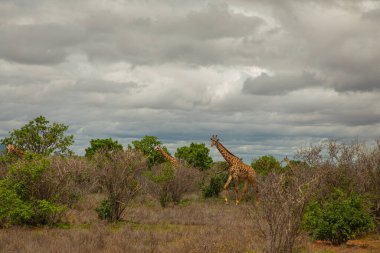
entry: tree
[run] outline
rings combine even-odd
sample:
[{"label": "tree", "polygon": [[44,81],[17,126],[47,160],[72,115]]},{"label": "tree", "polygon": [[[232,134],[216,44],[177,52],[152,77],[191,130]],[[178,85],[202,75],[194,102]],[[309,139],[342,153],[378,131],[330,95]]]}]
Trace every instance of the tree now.
[{"label": "tree", "polygon": [[128,146],[129,149],[134,149],[134,150],[142,152],[148,159],[148,166],[151,167],[156,164],[166,162],[165,158],[159,150],[158,152],[155,148],[159,145],[162,144],[157,138],[156,136],[145,136],[139,141],[134,141],[132,142],[133,146],[133,148],[129,145]]},{"label": "tree", "polygon": [[92,139],[90,142],[90,147],[88,147],[85,151],[85,156],[89,158],[93,157],[96,152],[100,150],[112,152],[113,151],[119,151],[123,150],[123,146],[116,141],[112,140],[112,138],[107,138],[109,139]]},{"label": "tree", "polygon": [[257,172],[261,174],[266,175],[270,172],[277,171],[281,171],[281,169],[282,169],[280,164],[275,157],[274,157],[270,155],[266,155],[252,161],[251,165]]},{"label": "tree", "polygon": [[195,143],[191,143],[189,147],[186,146],[178,148],[176,153],[175,154],[176,157],[185,161],[190,165],[198,168],[201,170],[205,170],[210,168],[212,163],[212,159],[209,155],[210,150],[206,147],[204,143],[199,144]]},{"label": "tree", "polygon": [[18,148],[35,153],[46,155],[49,155],[53,153],[64,155],[68,155],[74,153],[68,147],[74,143],[73,139],[73,135],[64,136],[66,131],[67,131],[68,127],[67,125],[56,123],[49,124],[49,122],[44,116],[39,116],[25,125],[19,129],[16,129],[10,132],[10,137],[7,137],[1,140],[1,143],[5,145],[9,144],[13,144]]}]

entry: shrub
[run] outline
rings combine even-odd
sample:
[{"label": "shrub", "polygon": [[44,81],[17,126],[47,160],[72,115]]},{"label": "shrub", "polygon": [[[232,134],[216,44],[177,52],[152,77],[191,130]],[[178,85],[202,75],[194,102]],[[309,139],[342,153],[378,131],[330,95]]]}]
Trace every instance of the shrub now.
[{"label": "shrub", "polygon": [[326,196],[333,192],[335,188],[341,188],[346,194],[355,193],[370,197],[372,204],[372,212],[380,222],[380,139],[374,145],[368,146],[363,143],[359,143],[357,140],[350,143],[344,143],[333,140],[307,148],[300,149],[296,157],[311,168],[320,168],[324,173],[321,185],[318,189],[319,201],[324,201]]},{"label": "shrub", "polygon": [[103,202],[99,208],[99,212],[102,212],[106,210],[107,205],[109,205],[109,213],[104,216],[110,221],[115,221],[120,220],[122,215],[128,204],[132,199],[136,197],[138,193],[142,188],[140,175],[147,166],[146,159],[145,160],[140,152],[130,151],[116,151],[111,153],[102,151],[95,154],[92,161],[94,164],[94,177],[98,185],[105,193],[109,202],[110,203]]},{"label": "shrub", "polygon": [[220,173],[210,178],[210,180],[209,185],[206,186],[202,188],[202,191],[203,197],[207,198],[214,197],[218,197],[220,192],[222,191],[224,184],[227,181],[228,175],[227,173]]},{"label": "shrub", "polygon": [[194,168],[181,165],[174,170],[169,163],[165,163],[160,165],[154,166],[151,171],[146,172],[145,176],[153,182],[150,188],[152,195],[159,199],[160,203],[162,207],[166,207],[168,203],[172,201],[174,204],[178,204],[181,200],[184,194],[189,193],[197,189],[198,185],[197,184],[199,176],[199,171]]},{"label": "shrub", "polygon": [[318,240],[327,240],[336,245],[344,243],[351,239],[355,238],[356,236],[367,232],[374,228],[374,222],[372,217],[369,212],[369,203],[367,199],[362,196],[355,195],[347,196],[341,189],[335,189],[327,199],[327,200],[321,203],[314,201],[308,206],[304,216],[303,225],[304,229],[309,232],[313,239]]},{"label": "shrub", "polygon": [[0,196],[2,201],[0,203],[0,225],[13,224],[26,224],[30,225],[45,224],[53,224],[59,220],[65,208],[55,201],[56,197],[55,195],[49,195],[45,190],[49,188],[43,179],[44,174],[48,169],[50,164],[48,159],[37,156],[33,156],[27,161],[21,161],[17,162],[10,167],[9,173],[6,178],[0,181]]},{"label": "shrub", "polygon": [[23,201],[17,193],[7,185],[9,183],[3,179],[0,183],[0,200],[1,198],[0,206],[0,227],[9,224],[20,224],[25,223],[33,217],[33,212],[31,203]]},{"label": "shrub", "polygon": [[265,176],[258,177],[260,200],[252,209],[249,213],[256,223],[260,233],[264,240],[265,244],[266,252],[273,253],[292,253],[297,237],[301,230],[301,224],[305,208],[316,191],[319,186],[320,180],[318,173],[305,167],[299,167],[296,171],[289,170],[282,172],[272,172]]},{"label": "shrub", "polygon": [[98,217],[103,220],[110,220],[111,216],[111,203],[109,199],[105,199],[99,204],[101,205],[97,208],[96,209],[97,214],[98,212]]},{"label": "shrub", "polygon": [[179,166],[175,171],[173,180],[170,182],[169,187],[169,191],[172,199],[175,204],[179,204],[185,194],[193,192],[200,188],[198,188],[199,174],[199,170],[194,168],[195,167],[183,166]]},{"label": "shrub", "polygon": [[95,183],[91,173],[91,168],[87,158],[75,157],[66,157],[57,156],[49,158],[50,164],[49,168],[44,174],[42,182],[47,186],[44,190],[50,196],[54,196],[57,202],[66,205],[70,207],[74,205],[85,192],[91,192],[95,187]]},{"label": "shrub", "polygon": [[154,166],[151,170],[145,172],[145,177],[153,182],[154,183],[150,185],[149,190],[149,191],[154,197],[158,198],[159,201],[162,207],[166,207],[171,200],[169,183],[174,179],[174,170],[170,163],[164,163],[159,165]]}]

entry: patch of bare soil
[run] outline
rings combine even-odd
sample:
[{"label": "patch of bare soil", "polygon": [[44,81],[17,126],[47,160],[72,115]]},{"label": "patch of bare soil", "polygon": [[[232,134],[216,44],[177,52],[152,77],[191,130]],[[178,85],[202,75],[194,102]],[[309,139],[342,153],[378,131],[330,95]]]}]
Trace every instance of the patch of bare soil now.
[{"label": "patch of bare soil", "polygon": [[346,244],[338,246],[334,246],[327,242],[319,241],[313,243],[311,252],[315,252],[320,253],[324,252],[329,253],[379,253],[380,251],[380,239],[378,235],[372,235],[365,238],[356,240],[349,240]]}]

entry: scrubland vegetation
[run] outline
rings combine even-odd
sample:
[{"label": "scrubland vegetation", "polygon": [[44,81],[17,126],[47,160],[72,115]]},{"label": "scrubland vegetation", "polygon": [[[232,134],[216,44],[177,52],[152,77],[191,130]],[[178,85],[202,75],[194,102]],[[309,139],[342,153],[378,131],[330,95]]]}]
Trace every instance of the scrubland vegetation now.
[{"label": "scrubland vegetation", "polygon": [[[184,162],[177,168],[173,168],[153,147],[161,143],[153,136],[146,137],[125,149],[112,139],[92,140],[84,157],[75,156],[68,148],[67,139],[62,134],[67,128],[61,127],[60,138],[67,140],[55,150],[43,148],[45,142],[37,138],[34,150],[28,150],[21,129],[1,141],[5,144],[12,142],[25,151],[23,157],[8,154],[0,155],[0,252],[272,252],[380,252],[379,220],[380,216],[380,140],[370,146],[355,142],[346,144],[331,140],[325,143],[300,148],[288,167],[269,155],[252,161],[252,167],[258,171],[260,202],[255,202],[252,188],[239,206],[225,205],[219,196],[228,175],[226,162],[210,163],[207,148],[203,145],[192,145],[177,152]],[[43,119],[39,119],[45,131],[51,129]]]}]

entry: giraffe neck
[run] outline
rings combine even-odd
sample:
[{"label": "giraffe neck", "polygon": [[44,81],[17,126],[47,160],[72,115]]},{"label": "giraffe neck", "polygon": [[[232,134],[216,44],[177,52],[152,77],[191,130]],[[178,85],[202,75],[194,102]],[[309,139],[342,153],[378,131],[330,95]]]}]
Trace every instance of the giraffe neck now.
[{"label": "giraffe neck", "polygon": [[217,148],[222,155],[225,159],[227,162],[231,164],[234,160],[235,162],[237,158],[239,161],[240,159],[234,155],[229,151],[220,143],[218,142],[216,145]]},{"label": "giraffe neck", "polygon": [[176,159],[169,155],[164,149],[160,149],[162,154],[170,161],[176,161]]},{"label": "giraffe neck", "polygon": [[290,161],[286,161],[287,164],[289,168],[293,169],[293,167]]}]

